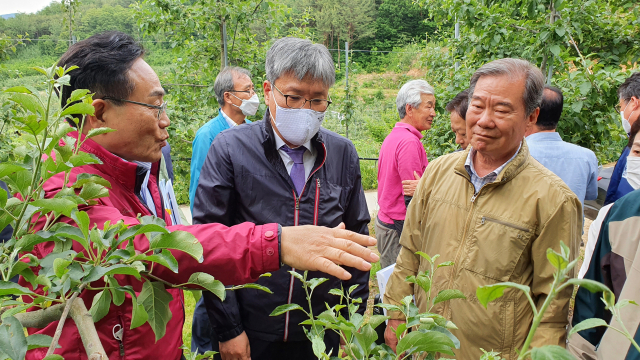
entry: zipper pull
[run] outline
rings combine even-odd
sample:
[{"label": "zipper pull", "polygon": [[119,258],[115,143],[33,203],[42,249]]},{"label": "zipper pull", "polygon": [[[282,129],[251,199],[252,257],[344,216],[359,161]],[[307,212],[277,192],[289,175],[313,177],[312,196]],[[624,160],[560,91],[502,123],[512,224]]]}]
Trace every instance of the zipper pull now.
[{"label": "zipper pull", "polygon": [[478,195],[478,193],[477,193],[473,195],[471,199],[471,203],[473,204]]},{"label": "zipper pull", "polygon": [[485,219],[484,215],[481,219],[481,224],[484,225],[485,223]]},{"label": "zipper pull", "polygon": [[320,188],[321,187],[319,178],[315,179],[317,180],[317,188]]},{"label": "zipper pull", "polygon": [[296,198],[295,209],[298,210],[299,210],[299,202],[300,202],[299,198],[300,197]]},{"label": "zipper pull", "polygon": [[122,339],[123,333],[123,327],[119,324],[117,324],[113,327],[112,332],[114,337],[118,342],[119,343],[120,355],[122,357],[124,357],[125,353],[124,352],[124,347]]}]

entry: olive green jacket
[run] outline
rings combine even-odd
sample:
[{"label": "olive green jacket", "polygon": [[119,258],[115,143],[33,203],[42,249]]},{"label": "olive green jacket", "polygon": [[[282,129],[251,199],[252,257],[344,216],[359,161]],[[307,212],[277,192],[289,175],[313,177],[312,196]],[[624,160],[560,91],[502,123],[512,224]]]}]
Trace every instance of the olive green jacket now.
[{"label": "olive green jacket", "polygon": [[[441,157],[429,164],[420,182],[408,210],[400,242],[402,246],[395,269],[387,285],[384,299],[386,303],[398,305],[404,296],[414,294],[417,305],[422,312],[427,311],[426,295],[420,287],[404,281],[406,277],[429,269],[428,261],[414,253],[420,251],[432,255],[441,254],[437,262],[454,261],[456,265],[438,269],[431,288],[431,299],[442,289],[460,289],[467,299],[457,299],[437,304],[431,311],[444,315],[460,329],[453,332],[460,340],[461,348],[455,351],[457,359],[478,360],[482,353],[480,348],[501,352],[504,358],[509,360],[518,358],[515,350],[522,346],[532,323],[533,313],[525,296],[518,290],[508,289],[501,298],[489,304],[486,310],[476,298],[476,289],[480,286],[509,281],[530,286],[532,297],[538,308],[543,304],[552,284],[554,269],[547,259],[546,252],[549,247],[560,252],[560,240],[568,245],[574,256],[578,253],[582,229],[582,213],[580,201],[560,179],[530,156],[524,140],[518,154],[502,171],[494,182],[484,185],[475,196],[474,189],[464,165],[470,149]],[[533,341],[532,346],[551,344],[565,346],[565,336],[571,289],[567,289],[549,307]],[[402,319],[402,314],[391,313],[392,319]]]}]

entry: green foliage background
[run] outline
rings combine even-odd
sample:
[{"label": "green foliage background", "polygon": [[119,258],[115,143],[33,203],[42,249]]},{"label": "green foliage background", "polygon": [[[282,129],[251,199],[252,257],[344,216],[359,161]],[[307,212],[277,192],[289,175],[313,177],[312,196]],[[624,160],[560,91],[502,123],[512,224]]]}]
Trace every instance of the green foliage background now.
[{"label": "green foliage background", "polygon": [[[509,56],[527,59],[548,71],[552,65],[550,83],[561,88],[565,95],[565,110],[558,130],[564,139],[595,150],[601,165],[616,160],[626,141],[618,115],[613,109],[617,101],[616,87],[635,69],[639,54],[639,5],[630,0],[558,0],[554,1],[524,0],[493,1],[483,0],[365,0],[359,1],[333,0],[233,0],[222,3],[210,0],[77,0],[72,25],[74,34],[79,40],[102,31],[115,30],[125,31],[142,41],[147,51],[146,59],[157,72],[168,93],[172,124],[169,128],[176,176],[176,190],[179,203],[187,203],[192,140],[198,128],[218,114],[217,103],[213,94],[213,82],[222,65],[221,23],[226,22],[229,41],[229,63],[250,69],[259,94],[264,78],[264,56],[273,39],[285,36],[298,36],[325,43],[334,57],[338,82],[331,91],[333,102],[324,126],[343,135],[349,135],[362,158],[377,158],[381,143],[398,119],[394,104],[397,91],[407,80],[425,78],[436,88],[438,115],[432,129],[425,134],[424,145],[430,160],[457,149],[444,106],[448,100],[467,87],[471,74],[481,65],[494,59]],[[58,3],[53,3],[36,14],[20,14],[12,19],[0,19],[0,54],[5,60],[0,66],[0,87],[5,88],[16,84],[21,75],[27,82],[34,73],[31,67],[54,63],[69,45],[67,11]],[[361,166],[365,190],[377,188],[375,161],[363,160]],[[344,40],[350,40],[350,49],[365,50],[350,52],[348,98],[346,94]],[[23,46],[10,40],[25,35],[32,41]],[[456,21],[460,22],[461,38],[454,39],[453,28]],[[13,140],[11,136],[0,136],[0,150]],[[261,120],[264,110],[262,105],[252,120]],[[8,155],[0,155],[3,162]]]}]

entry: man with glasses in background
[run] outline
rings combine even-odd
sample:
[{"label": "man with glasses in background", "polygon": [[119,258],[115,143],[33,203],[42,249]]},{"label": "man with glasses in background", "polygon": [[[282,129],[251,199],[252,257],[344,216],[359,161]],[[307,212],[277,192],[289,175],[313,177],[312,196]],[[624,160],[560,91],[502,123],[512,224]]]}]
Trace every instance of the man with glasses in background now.
[{"label": "man with glasses in background", "polygon": [[[315,224],[331,227],[343,226],[359,234],[368,234],[369,215],[362,187],[358,156],[354,145],[347,139],[321,127],[325,112],[330,104],[329,90],[335,81],[334,62],[325,46],[296,38],[281,38],[273,44],[266,56],[266,80],[263,86],[267,110],[262,121],[231,129],[218,135],[213,142],[203,166],[194,201],[193,212],[194,225],[219,222],[229,226],[245,222],[267,223],[274,221],[293,226]],[[290,267],[284,266],[269,277],[260,278],[257,283],[271,289],[273,295],[254,289],[228,291],[224,303],[209,293],[203,296],[208,313],[218,337],[222,359],[274,359],[305,360],[315,358],[311,343],[299,324],[306,318],[302,311],[294,311],[275,317],[268,316],[279,304],[298,304],[308,310],[308,305],[301,282],[289,273]],[[314,314],[321,314],[329,306],[337,305],[340,298],[327,292],[335,288],[347,290],[356,285],[351,297],[363,299],[358,313],[364,314],[368,295],[369,273],[350,268],[351,279],[345,282],[333,277],[317,287],[311,300]],[[334,332],[326,332],[325,337],[326,350],[337,357],[340,341]],[[310,272],[308,278],[327,277],[316,272]]]},{"label": "man with glasses in background", "polygon": [[201,127],[197,132],[192,145],[191,172],[189,193],[190,207],[193,212],[194,199],[202,166],[212,143],[217,134],[224,130],[249,122],[245,117],[255,115],[259,106],[259,100],[254,88],[250,72],[244,68],[236,67],[226,67],[217,76],[214,83],[214,92],[220,108],[218,115]]},{"label": "man with glasses in background", "polygon": [[[240,67],[226,67],[217,76],[214,83],[214,92],[220,108],[218,115],[205,124],[197,132],[192,147],[189,196],[191,210],[193,213],[194,199],[202,167],[212,142],[219,133],[225,130],[246,123],[252,123],[245,117],[255,115],[259,105],[259,100],[248,70]],[[208,351],[218,351],[218,341],[211,340],[217,337],[210,322],[204,305],[203,298],[199,298],[194,311],[192,327],[191,350],[201,353]]]}]

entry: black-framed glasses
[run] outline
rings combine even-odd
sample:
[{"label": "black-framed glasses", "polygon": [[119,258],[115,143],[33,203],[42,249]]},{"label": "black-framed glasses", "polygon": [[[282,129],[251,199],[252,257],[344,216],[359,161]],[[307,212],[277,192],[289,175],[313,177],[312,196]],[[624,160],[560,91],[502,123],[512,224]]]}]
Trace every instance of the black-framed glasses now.
[{"label": "black-framed glasses", "polygon": [[298,109],[303,108],[308,101],[311,105],[310,106],[312,110],[320,112],[327,111],[328,106],[333,102],[327,99],[307,99],[302,96],[296,95],[284,95],[273,83],[273,87],[285,98],[285,104],[290,108]]},{"label": "black-framed glasses", "polygon": [[139,102],[123,99],[116,98],[114,97],[106,96],[102,99],[117,101],[125,102],[139,105],[155,109],[159,110],[158,111],[157,117],[158,121],[164,112],[165,114],[167,107],[167,101],[163,101],[162,105],[155,105]]}]

